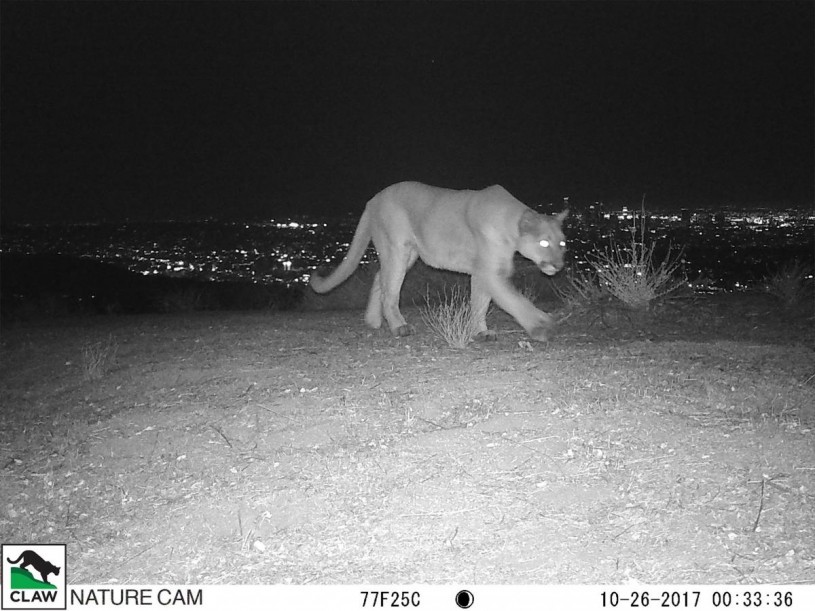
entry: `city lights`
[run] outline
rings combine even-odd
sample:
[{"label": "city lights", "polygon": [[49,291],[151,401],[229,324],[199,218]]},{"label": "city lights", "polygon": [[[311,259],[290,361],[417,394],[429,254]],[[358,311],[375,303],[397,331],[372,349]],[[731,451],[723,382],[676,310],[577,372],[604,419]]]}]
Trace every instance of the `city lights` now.
[{"label": "city lights", "polygon": [[[86,258],[123,267],[143,275],[161,275],[211,281],[241,281],[294,284],[305,283],[317,267],[337,265],[347,250],[358,221],[353,215],[343,219],[323,222],[304,218],[231,223],[213,221],[160,223],[82,224],[53,226],[7,225],[0,240],[1,252],[23,254],[56,254]],[[815,214],[791,210],[708,211],[683,209],[680,213],[645,214],[645,239],[657,244],[656,254],[669,245],[684,249],[681,267],[696,290],[742,290],[749,288],[780,263],[795,259],[810,262],[815,234]],[[582,208],[572,203],[572,214],[566,226],[570,265],[583,270],[589,269],[587,254],[615,245],[630,244],[633,228],[639,237],[641,214],[635,207],[612,207],[597,203]],[[376,257],[371,247],[362,261],[369,262]]]}]

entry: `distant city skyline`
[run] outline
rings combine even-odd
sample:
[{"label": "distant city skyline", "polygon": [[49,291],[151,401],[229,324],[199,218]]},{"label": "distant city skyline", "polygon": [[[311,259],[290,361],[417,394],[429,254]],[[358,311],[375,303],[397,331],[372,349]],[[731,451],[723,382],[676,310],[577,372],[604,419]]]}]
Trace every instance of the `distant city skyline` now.
[{"label": "distant city skyline", "polygon": [[454,188],[479,188],[498,183],[529,205],[600,201],[638,205],[643,192],[649,210],[731,206],[811,209],[815,200],[815,7],[812,2],[384,2],[149,2],[26,2],[7,0],[0,5],[0,122],[0,221],[32,222],[270,218],[307,213],[334,216],[357,213],[378,190],[405,179]]}]

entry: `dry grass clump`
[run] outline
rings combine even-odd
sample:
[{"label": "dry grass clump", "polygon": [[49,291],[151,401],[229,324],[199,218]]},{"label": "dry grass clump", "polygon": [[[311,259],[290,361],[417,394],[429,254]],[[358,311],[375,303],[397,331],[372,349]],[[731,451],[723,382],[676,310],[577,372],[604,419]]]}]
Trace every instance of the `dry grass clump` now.
[{"label": "dry grass clump", "polygon": [[108,336],[108,340],[85,344],[82,348],[82,366],[83,378],[86,380],[99,380],[112,368],[115,362],[118,349],[118,344],[112,336]]},{"label": "dry grass clump", "polygon": [[792,309],[800,306],[812,299],[812,286],[813,268],[796,260],[787,262],[772,274],[765,277],[763,287],[765,292],[779,300],[785,308]]},{"label": "dry grass clump", "polygon": [[421,317],[425,324],[451,347],[459,349],[465,348],[473,339],[477,331],[476,326],[472,318],[469,296],[466,290],[458,285],[444,289],[434,304],[429,294],[425,297],[426,304],[421,310]]},{"label": "dry grass clump", "polygon": [[190,286],[179,287],[162,294],[157,300],[157,309],[162,312],[168,313],[181,312],[190,312],[204,309],[204,294],[201,288]]}]

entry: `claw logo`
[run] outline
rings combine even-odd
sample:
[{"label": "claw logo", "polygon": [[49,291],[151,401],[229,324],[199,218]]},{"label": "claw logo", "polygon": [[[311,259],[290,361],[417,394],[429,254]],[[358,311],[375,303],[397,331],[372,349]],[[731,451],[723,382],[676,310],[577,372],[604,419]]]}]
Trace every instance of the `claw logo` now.
[{"label": "claw logo", "polygon": [[45,545],[3,544],[0,553],[0,560],[2,564],[2,594],[0,609],[5,610],[48,609],[65,610],[67,605],[65,569],[66,561],[66,548],[65,544]]}]

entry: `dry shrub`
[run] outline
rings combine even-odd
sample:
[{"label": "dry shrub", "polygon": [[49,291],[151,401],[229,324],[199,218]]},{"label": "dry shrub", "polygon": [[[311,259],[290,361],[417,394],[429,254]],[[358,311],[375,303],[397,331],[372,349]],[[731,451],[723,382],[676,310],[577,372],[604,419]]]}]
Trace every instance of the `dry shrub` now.
[{"label": "dry shrub", "polygon": [[590,271],[569,269],[566,273],[564,285],[557,284],[553,285],[557,295],[569,309],[576,310],[591,308],[603,301],[608,295],[607,291],[602,286],[598,275],[594,270]]},{"label": "dry shrub", "polygon": [[801,306],[811,298],[811,281],[813,277],[813,271],[811,267],[796,260],[785,263],[774,273],[765,277],[763,288],[770,295],[781,301],[784,307],[789,309]]},{"label": "dry shrub", "polygon": [[[633,310],[648,310],[656,299],[666,296],[687,284],[686,274],[678,274],[681,267],[683,250],[676,252],[670,244],[664,257],[659,261],[654,261],[655,243],[646,244],[645,235],[645,222],[640,222],[639,237],[634,226],[630,227],[631,241],[625,246],[612,242],[608,250],[589,257],[589,262],[596,272],[603,289]],[[645,217],[643,196],[643,213],[641,219]]]},{"label": "dry shrub", "polygon": [[113,366],[115,362],[118,349],[118,344],[111,335],[107,340],[86,344],[82,348],[82,364],[83,378],[86,380],[97,380],[102,378]]},{"label": "dry shrub", "polygon": [[425,298],[426,304],[421,310],[421,318],[427,326],[450,346],[458,349],[465,348],[473,339],[477,331],[476,326],[472,318],[469,296],[466,290],[457,284],[448,289],[444,289],[437,300],[432,300],[429,294]]}]

